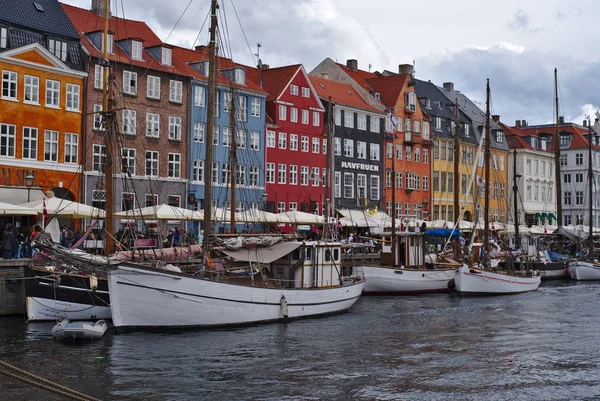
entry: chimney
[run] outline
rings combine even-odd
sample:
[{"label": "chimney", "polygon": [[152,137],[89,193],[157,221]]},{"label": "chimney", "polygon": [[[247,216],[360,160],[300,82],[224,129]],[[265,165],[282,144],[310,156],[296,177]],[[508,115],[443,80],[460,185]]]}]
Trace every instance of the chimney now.
[{"label": "chimney", "polygon": [[197,45],[199,46],[195,46],[195,51],[206,53],[208,53],[208,47],[205,45]]},{"label": "chimney", "polygon": [[409,64],[399,64],[398,69],[400,75],[405,75],[403,74],[410,75],[411,75],[413,71],[413,65]]},{"label": "chimney", "polygon": [[515,127],[520,128],[521,126],[521,122],[520,120],[516,120],[515,123]]},{"label": "chimney", "polygon": [[358,61],[355,59],[348,59],[346,65],[349,69],[353,70],[357,70],[358,68]]},{"label": "chimney", "polygon": [[[92,0],[91,10],[101,17],[104,17],[106,8],[106,0]],[[109,19],[111,16],[111,12],[112,11],[108,10]]]},{"label": "chimney", "polygon": [[527,121],[525,120],[521,120],[521,125],[522,127],[526,127],[527,125]]},{"label": "chimney", "polygon": [[322,78],[326,80],[330,79],[329,78],[329,74],[325,72],[321,74]]},{"label": "chimney", "polygon": [[454,91],[454,86],[453,82],[446,82],[442,84],[444,88],[445,89],[449,91]]},{"label": "chimney", "polygon": [[559,124],[564,124],[564,116],[559,116]]},{"label": "chimney", "polygon": [[587,127],[587,120],[584,119],[583,122],[583,127]]},{"label": "chimney", "polygon": [[270,65],[268,64],[262,64],[262,69],[264,70],[268,70],[270,67]]},{"label": "chimney", "polygon": [[498,115],[492,115],[492,120],[498,123],[500,119],[500,116]]}]

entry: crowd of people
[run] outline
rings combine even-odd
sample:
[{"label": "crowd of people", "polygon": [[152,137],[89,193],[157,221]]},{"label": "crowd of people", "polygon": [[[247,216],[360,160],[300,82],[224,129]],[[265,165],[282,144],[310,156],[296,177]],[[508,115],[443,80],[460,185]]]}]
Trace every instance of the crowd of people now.
[{"label": "crowd of people", "polygon": [[20,230],[17,229],[10,223],[6,225],[2,234],[1,250],[3,259],[16,259],[33,257],[37,249],[32,247],[31,243],[42,230],[40,226],[36,224],[31,229],[27,236]]}]

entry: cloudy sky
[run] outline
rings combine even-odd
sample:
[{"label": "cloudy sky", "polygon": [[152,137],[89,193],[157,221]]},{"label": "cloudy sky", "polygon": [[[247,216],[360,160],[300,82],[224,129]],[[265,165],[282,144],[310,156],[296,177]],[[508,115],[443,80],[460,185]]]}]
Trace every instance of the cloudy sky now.
[{"label": "cloudy sky", "polygon": [[[452,81],[456,88],[483,105],[485,94],[485,79],[490,78],[492,93],[492,112],[501,116],[502,121],[512,125],[516,119],[526,119],[530,125],[553,122],[554,116],[554,67],[558,68],[560,112],[568,120],[581,124],[585,114],[594,114],[600,104],[597,97],[600,92],[600,51],[593,52],[600,29],[596,16],[600,14],[600,2],[593,0],[505,0],[498,2],[475,0],[422,0],[416,1],[376,0],[220,0],[223,26],[227,26],[226,42],[235,61],[254,66],[257,43],[261,43],[260,58],[272,67],[294,63],[303,63],[308,72],[327,57],[343,63],[350,58],[358,59],[360,69],[397,71],[398,64],[415,63],[417,78],[431,81],[441,86],[443,82]],[[210,4],[210,0],[113,0],[113,15],[147,22],[163,41],[187,47],[206,43],[208,35],[205,23]],[[89,8],[92,0],[61,0],[72,5]]]}]

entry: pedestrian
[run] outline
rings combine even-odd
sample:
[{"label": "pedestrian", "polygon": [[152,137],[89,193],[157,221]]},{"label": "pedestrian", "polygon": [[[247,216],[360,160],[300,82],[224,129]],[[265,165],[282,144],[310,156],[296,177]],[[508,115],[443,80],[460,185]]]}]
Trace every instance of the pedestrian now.
[{"label": "pedestrian", "polygon": [[178,227],[175,227],[174,230],[172,241],[172,246],[175,247],[180,245],[180,233]]},{"label": "pedestrian", "polygon": [[26,239],[25,235],[21,232],[17,230],[17,234],[15,235],[17,243],[17,250],[15,254],[15,259],[19,259],[22,257],[26,257],[26,255],[22,255],[22,250],[25,254],[24,247]]},{"label": "pedestrian", "polygon": [[42,230],[40,225],[36,224],[33,228],[31,233],[29,237],[29,240],[31,248],[31,253],[30,257],[34,258],[33,257],[34,255],[38,250],[38,248],[31,246],[31,242],[35,240],[36,237],[40,234]]},{"label": "pedestrian", "polygon": [[62,243],[65,248],[71,248],[71,247],[73,243],[74,236],[73,232],[69,227],[69,226],[65,224],[64,226]]},{"label": "pedestrian", "polygon": [[18,247],[16,238],[14,234],[12,224],[8,224],[3,234],[2,247],[3,259],[12,259],[16,252]]}]

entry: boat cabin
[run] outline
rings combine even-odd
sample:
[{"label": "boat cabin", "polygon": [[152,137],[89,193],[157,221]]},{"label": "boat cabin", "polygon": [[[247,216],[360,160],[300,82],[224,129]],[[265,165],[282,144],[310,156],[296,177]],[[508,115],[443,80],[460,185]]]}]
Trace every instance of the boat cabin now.
[{"label": "boat cabin", "polygon": [[407,268],[414,267],[422,267],[425,263],[424,252],[425,248],[424,235],[422,232],[401,232],[396,234],[396,244],[395,261],[393,261],[392,248],[392,237],[391,233],[385,233],[382,237],[382,245],[380,255],[380,263],[383,265],[403,266]]}]

